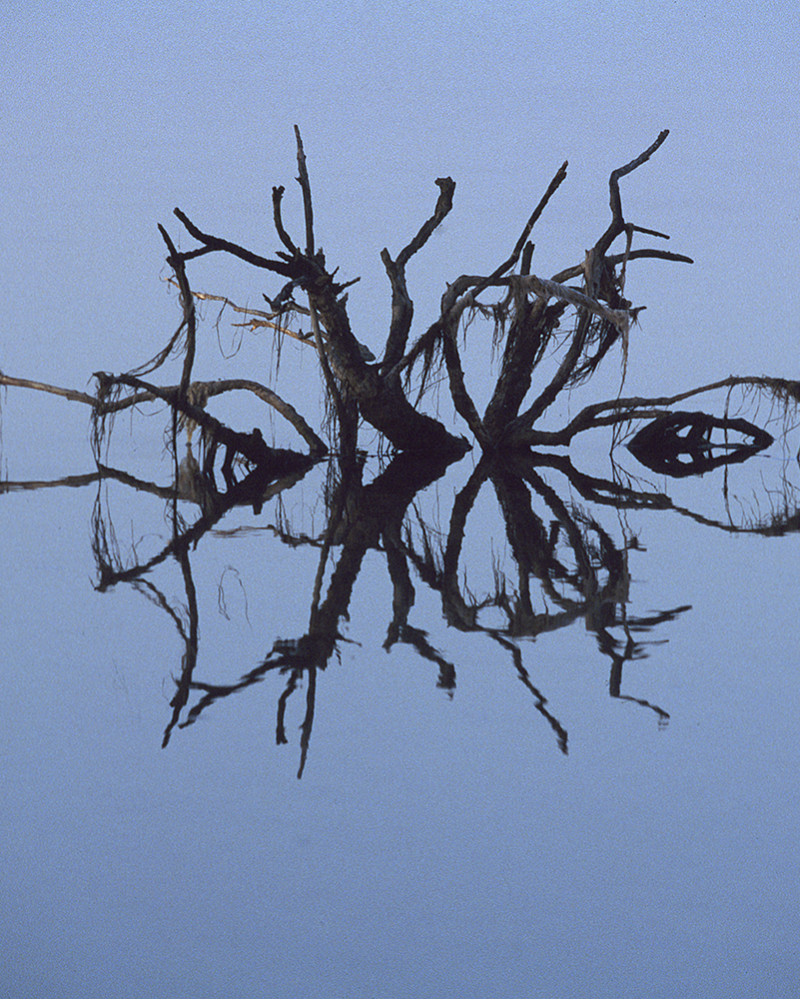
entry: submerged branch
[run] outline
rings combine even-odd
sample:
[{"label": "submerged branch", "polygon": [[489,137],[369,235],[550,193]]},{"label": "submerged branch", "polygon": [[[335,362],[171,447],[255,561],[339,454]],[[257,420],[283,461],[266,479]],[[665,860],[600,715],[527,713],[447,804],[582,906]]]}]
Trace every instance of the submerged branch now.
[{"label": "submerged branch", "polygon": [[743,387],[766,391],[777,398],[800,402],[800,382],[762,376],[731,376],[726,378],[670,396],[656,397],[635,397],[619,398],[588,405],[583,409],[562,429],[555,431],[540,431],[530,427],[515,429],[513,436],[507,443],[516,447],[568,445],[576,434],[600,426],[609,426],[644,417],[661,415],[666,407],[672,406],[686,399],[719,389]]},{"label": "submerged branch", "polygon": [[249,391],[274,408],[291,423],[309,446],[313,455],[319,456],[327,453],[327,447],[297,411],[269,388],[252,380],[234,379],[191,383],[186,393],[182,393],[180,386],[158,387],[131,375],[112,376],[105,373],[94,373],[102,388],[101,395],[105,395],[113,385],[124,385],[137,390],[133,394],[117,399],[95,400],[99,416],[120,411],[139,404],[157,399],[163,400],[199,425],[213,429],[221,424],[204,411],[205,400],[213,396],[235,390]]}]

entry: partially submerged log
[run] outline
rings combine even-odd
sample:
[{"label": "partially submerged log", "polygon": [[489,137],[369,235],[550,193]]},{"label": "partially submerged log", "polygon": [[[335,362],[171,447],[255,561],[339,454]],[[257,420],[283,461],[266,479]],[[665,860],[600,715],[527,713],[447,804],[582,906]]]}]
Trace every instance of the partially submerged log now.
[{"label": "partially submerged log", "polygon": [[[741,462],[772,444],[774,439],[769,433],[743,418],[715,417],[699,411],[678,411],[659,416],[638,431],[628,444],[628,448],[641,463],[653,471],[675,477],[703,474],[721,465]],[[714,440],[714,431],[722,432],[723,440]],[[734,433],[738,439],[731,440]]]}]

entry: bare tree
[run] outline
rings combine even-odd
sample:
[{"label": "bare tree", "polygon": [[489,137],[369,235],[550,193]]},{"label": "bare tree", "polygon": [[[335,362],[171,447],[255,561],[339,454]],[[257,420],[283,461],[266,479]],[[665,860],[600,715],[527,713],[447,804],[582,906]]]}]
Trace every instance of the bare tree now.
[{"label": "bare tree", "polygon": [[[253,393],[283,416],[303,439],[312,458],[328,451],[318,431],[272,388],[253,380],[199,381],[193,375],[197,333],[195,298],[219,299],[246,315],[245,326],[270,328],[276,337],[293,336],[317,354],[329,409],[336,419],[335,449],[354,454],[361,420],[378,430],[392,450],[457,459],[471,447],[466,437],[456,435],[409,398],[412,375],[418,374],[422,393],[435,373],[445,372],[453,405],[477,444],[485,453],[509,453],[537,446],[568,445],[576,434],[594,428],[651,420],[650,428],[637,439],[637,456],[652,468],[689,474],[732,459],[729,434],[740,435],[735,451],[739,461],[771,441],[770,436],[743,418],[671,410],[676,403],[716,388],[748,387],[794,403],[800,399],[799,383],[762,377],[731,377],[666,398],[617,397],[588,405],[560,429],[545,429],[540,424],[556,398],[587,380],[616,348],[625,371],[630,330],[642,308],[624,297],[628,263],[644,258],[691,264],[691,258],[656,247],[634,247],[634,238],[668,239],[663,233],[625,220],[619,181],[648,161],[668,137],[665,129],[646,150],[609,175],[611,221],[584,258],[548,278],[531,273],[533,227],[566,177],[567,162],[558,169],[508,255],[489,274],[460,276],[446,285],[438,316],[412,341],[413,304],[405,269],[452,210],[456,183],[449,177],[436,179],[439,194],[432,213],[395,257],[385,248],[380,255],[391,287],[391,321],[378,359],[356,337],[347,311],[347,289],[355,282],[339,280],[317,244],[311,188],[301,134],[295,126],[298,173],[305,223],[302,240],[289,235],[282,218],[283,186],[272,188],[273,223],[281,248],[269,259],[225,238],[205,232],[178,207],[174,214],[199,246],[179,252],[164,227],[160,227],[180,294],[184,317],[172,338],[147,364],[118,376],[98,371],[96,396],[0,375],[0,384],[28,386],[92,405],[94,416],[94,440],[98,454],[115,414],[149,398],[166,401],[173,414],[173,428],[198,426],[205,449],[203,472],[211,477],[219,447],[224,449],[223,473],[230,486],[233,459],[243,459],[250,467],[274,465],[276,457],[257,429],[244,433],[227,428],[205,411],[212,396],[239,389]],[[194,258],[223,252],[284,281],[263,310],[243,309],[222,296],[193,293],[186,268]],[[478,316],[492,322],[494,343],[501,353],[495,384],[482,416],[467,387],[464,372],[469,360],[463,328]],[[178,351],[184,354],[179,384],[162,387],[144,379]],[[293,328],[297,316],[310,327],[306,334]],[[545,371],[552,356],[558,360],[548,376]],[[625,245],[611,252],[620,237]]]},{"label": "bare tree", "polygon": [[[281,216],[284,187],[273,188],[273,222],[283,248],[270,260],[229,241],[204,232],[178,208],[174,213],[201,247],[177,255],[180,267],[193,258],[213,252],[225,252],[286,279],[282,289],[268,301],[269,309],[250,313],[250,322],[285,330],[291,314],[308,317],[313,335],[302,338],[313,344],[345,438],[352,439],[359,416],[383,434],[395,450],[460,455],[468,446],[464,438],[455,438],[440,423],[412,406],[406,394],[415,365],[421,365],[423,387],[441,365],[445,368],[454,407],[483,451],[506,451],[538,445],[568,444],[575,434],[594,427],[665,416],[674,402],[722,385],[755,384],[768,391],[797,396],[797,386],[784,380],[738,378],[695,388],[674,398],[618,398],[590,405],[559,430],[540,430],[539,421],[560,394],[587,380],[616,346],[621,346],[623,366],[627,359],[629,330],[641,310],[624,297],[627,265],[643,257],[691,264],[691,258],[659,248],[632,246],[636,235],[667,240],[663,233],[628,222],[623,215],[619,181],[649,160],[667,138],[666,130],[642,153],[612,173],[609,180],[611,221],[583,260],[546,279],[531,273],[533,227],[566,177],[567,162],[560,167],[526,223],[510,254],[488,275],[459,275],[444,291],[439,315],[412,344],[410,339],[415,307],[406,280],[406,267],[452,210],[455,184],[451,177],[436,179],[439,195],[432,214],[394,258],[386,248],[380,253],[391,287],[393,312],[380,359],[374,359],[353,334],[348,317],[346,290],[352,282],[339,282],[316,245],[312,196],[302,139],[296,127],[298,174],[305,216],[304,250],[287,232]],[[459,346],[459,329],[478,314],[493,321],[495,343],[503,348],[498,377],[482,417],[465,384],[463,347]],[[701,413],[688,432],[711,448],[711,430],[737,430],[745,436],[744,447],[763,447],[768,436],[745,421],[729,424],[727,417],[715,418],[712,426]],[[681,445],[674,440],[687,425],[688,416],[681,425],[661,423],[649,439],[651,446],[673,451]],[[546,355],[558,346],[560,359],[555,371],[531,399],[533,379]],[[625,238],[621,252],[610,252],[619,237]]]}]

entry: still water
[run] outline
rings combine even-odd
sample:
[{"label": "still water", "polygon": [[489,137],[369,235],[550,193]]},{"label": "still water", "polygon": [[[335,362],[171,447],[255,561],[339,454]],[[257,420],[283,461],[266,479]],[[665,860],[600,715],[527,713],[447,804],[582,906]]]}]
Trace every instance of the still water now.
[{"label": "still water", "polygon": [[[572,465],[533,461],[516,469],[482,469],[472,454],[445,470],[399,468],[372,457],[344,490],[340,470],[325,462],[269,491],[260,510],[169,499],[171,468],[156,442],[128,444],[126,472],[97,479],[83,430],[51,420],[59,405],[8,397],[4,417],[4,493],[0,498],[4,630],[2,990],[17,996],[791,996],[798,988],[798,693],[797,535],[780,527],[795,511],[796,460],[784,441],[740,466],[681,481],[655,477],[620,448],[612,467],[607,448],[572,454]],[[628,493],[609,502],[614,481]],[[88,479],[45,485],[84,472]]]}]

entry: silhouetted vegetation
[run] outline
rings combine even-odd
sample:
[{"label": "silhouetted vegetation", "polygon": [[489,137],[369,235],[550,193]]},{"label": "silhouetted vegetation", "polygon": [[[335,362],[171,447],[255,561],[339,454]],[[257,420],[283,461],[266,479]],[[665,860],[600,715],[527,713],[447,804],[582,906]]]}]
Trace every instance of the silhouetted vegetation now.
[{"label": "silhouetted vegetation", "polygon": [[[609,177],[611,221],[584,258],[547,279],[532,273],[531,230],[566,177],[566,163],[557,171],[511,250],[490,274],[456,276],[443,293],[439,314],[413,339],[414,308],[405,270],[453,208],[455,182],[441,177],[433,212],[397,254],[381,253],[391,292],[391,321],[377,356],[350,329],[347,290],[355,282],[340,280],[317,243],[311,189],[300,132],[296,132],[297,162],[305,225],[302,240],[289,235],[282,218],[284,187],[272,189],[273,221],[280,249],[269,259],[203,230],[177,208],[174,213],[197,246],[179,252],[167,230],[160,227],[180,296],[182,315],[174,334],[149,362],[122,374],[95,372],[95,395],[2,375],[0,383],[54,393],[91,407],[95,472],[51,483],[4,483],[4,490],[100,483],[93,521],[93,542],[100,592],[128,582],[171,617],[184,646],[163,743],[218,702],[278,673],[285,679],[277,702],[276,742],[287,743],[285,716],[292,694],[304,687],[300,775],[312,736],[318,677],[338,650],[357,580],[367,553],[379,553],[391,585],[384,649],[404,643],[435,668],[438,688],[453,693],[458,667],[413,618],[417,586],[437,595],[446,625],[495,643],[566,754],[568,730],[523,665],[520,642],[580,622],[592,633],[609,669],[609,695],[635,702],[666,722],[667,709],[623,692],[623,667],[646,654],[647,634],[689,610],[688,604],[638,616],[631,613],[629,554],[640,546],[620,515],[633,510],[670,510],[723,530],[777,534],[798,528],[798,503],[787,480],[766,517],[720,518],[680,506],[660,487],[615,468],[608,478],[581,472],[567,456],[542,449],[569,445],[578,434],[607,427],[633,432],[629,448],[644,470],[679,479],[742,462],[774,441],[766,430],[728,408],[734,389],[789,411],[800,399],[799,383],[777,378],[732,376],[667,398],[621,397],[586,405],[560,429],[541,426],[554,401],[589,379],[615,353],[625,373],[630,331],[641,309],[625,297],[628,265],[642,257],[689,264],[690,258],[658,248],[633,246],[635,238],[666,239],[663,233],[628,222],[623,215],[619,181],[654,155],[668,133]],[[190,554],[233,507],[250,506],[256,514],[291,489],[325,458],[328,462],[323,492],[324,524],[314,532],[271,523],[280,544],[317,550],[318,566],[313,591],[295,596],[309,611],[307,630],[294,638],[276,634],[260,664],[243,664],[239,680],[225,684],[197,677],[200,621]],[[198,337],[197,299],[219,299],[244,316],[247,325],[296,342],[315,354],[325,393],[327,415],[310,421],[274,389],[252,379],[200,380],[193,373]],[[168,438],[174,467],[172,482],[162,486],[109,466],[105,455],[116,417],[155,399],[169,412]],[[112,480],[167,503],[171,537],[146,557],[121,550],[101,487]],[[193,259],[223,253],[281,280],[263,309],[244,308],[217,294],[192,292],[186,269]],[[493,564],[493,589],[476,595],[467,587],[462,555],[469,516],[482,490],[492,491],[505,534],[506,558]],[[261,429],[234,430],[208,412],[215,397],[235,391],[247,391],[282,415],[307,446],[304,452],[268,444]],[[468,342],[462,331],[477,316],[490,322],[499,359],[494,384],[482,416],[467,388]],[[475,445],[481,455],[460,477],[443,525],[435,528],[417,507],[419,498]],[[467,437],[455,434],[423,408],[426,387],[443,376]],[[159,567],[171,559],[179,565],[185,596],[179,609],[152,580]],[[728,393],[723,414],[674,409],[685,400],[715,390]],[[360,446],[359,431],[364,423],[382,435],[381,458],[372,460]],[[165,386],[151,377],[174,356],[182,359],[181,376]],[[615,530],[603,524],[602,511],[615,511]]]}]

